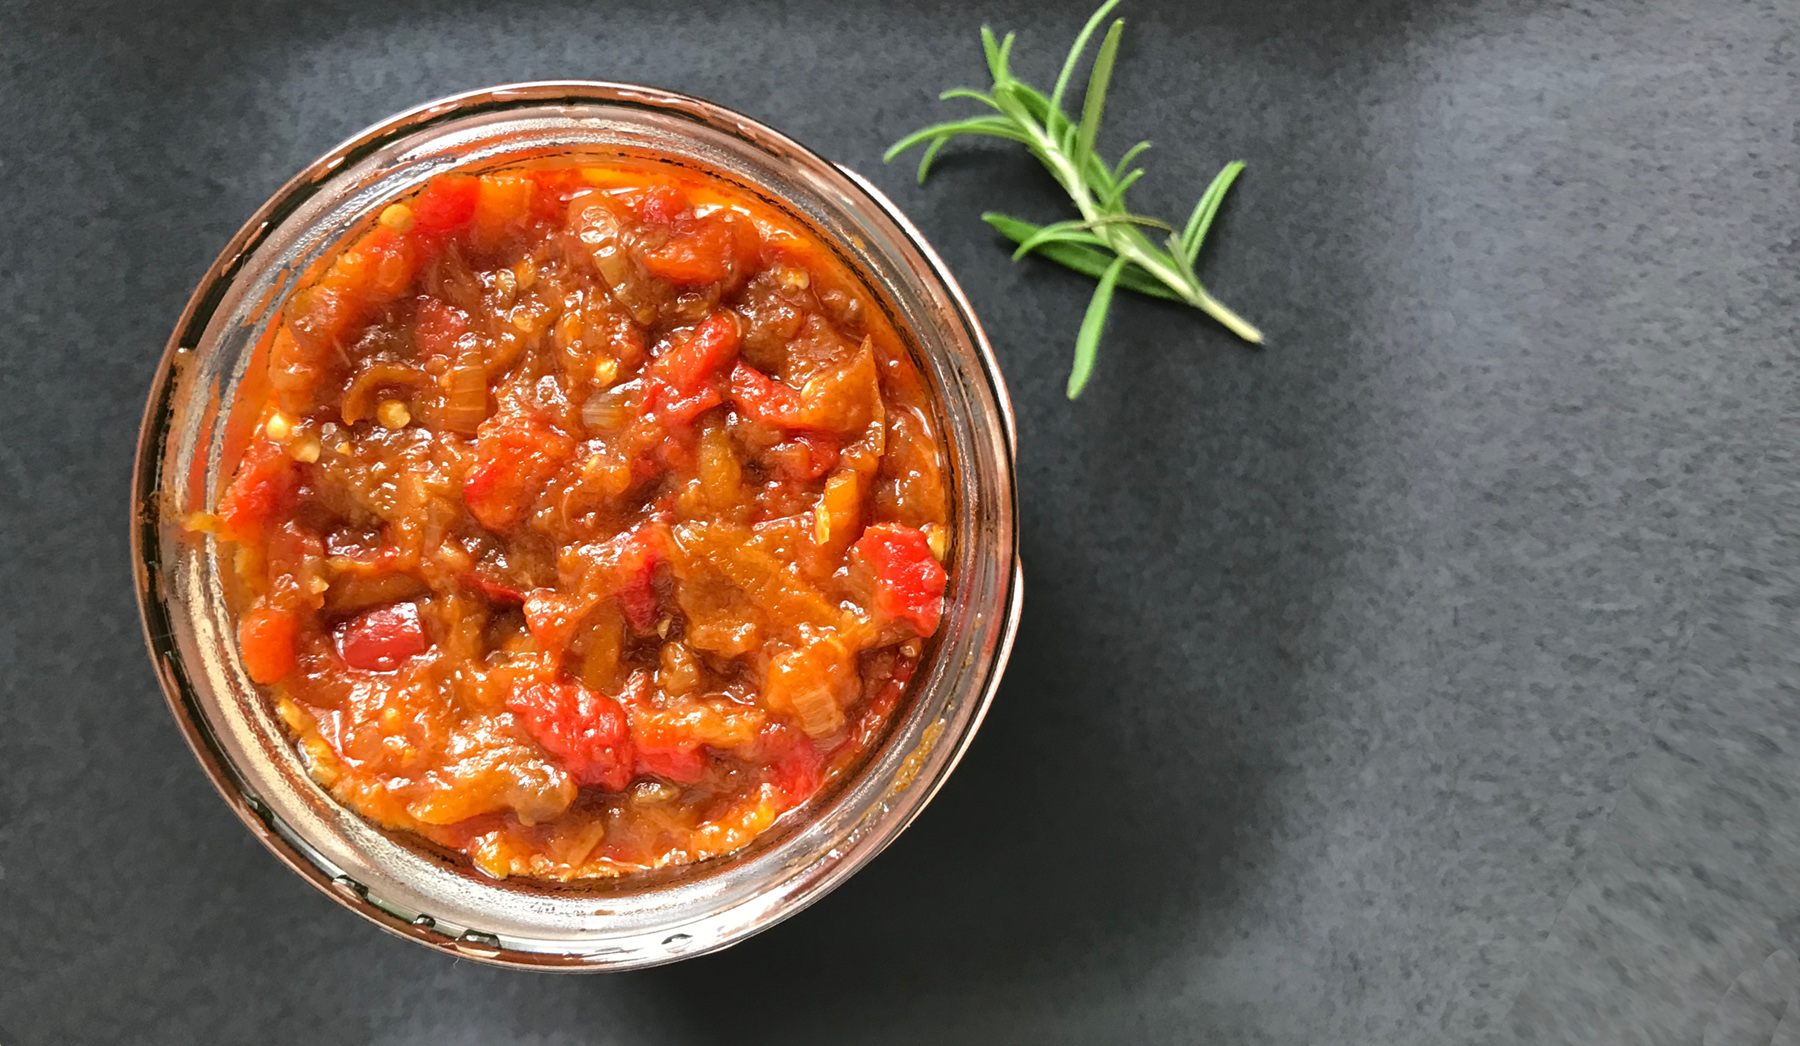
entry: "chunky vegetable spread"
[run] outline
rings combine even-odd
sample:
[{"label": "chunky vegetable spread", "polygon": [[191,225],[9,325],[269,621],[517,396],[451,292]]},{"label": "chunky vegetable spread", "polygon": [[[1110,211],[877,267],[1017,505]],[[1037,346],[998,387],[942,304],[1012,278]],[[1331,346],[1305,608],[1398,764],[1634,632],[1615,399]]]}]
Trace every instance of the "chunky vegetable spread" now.
[{"label": "chunky vegetable spread", "polygon": [[787,217],[719,183],[659,166],[561,166],[438,176],[412,198],[388,207],[291,295],[242,389],[263,407],[227,449],[236,466],[213,511],[189,521],[224,542],[244,668],[270,694],[317,781],[365,818],[465,853],[490,876],[600,877],[703,859],[742,847],[877,741],[940,618],[946,582],[944,460],[922,377],[865,293],[822,244]]}]

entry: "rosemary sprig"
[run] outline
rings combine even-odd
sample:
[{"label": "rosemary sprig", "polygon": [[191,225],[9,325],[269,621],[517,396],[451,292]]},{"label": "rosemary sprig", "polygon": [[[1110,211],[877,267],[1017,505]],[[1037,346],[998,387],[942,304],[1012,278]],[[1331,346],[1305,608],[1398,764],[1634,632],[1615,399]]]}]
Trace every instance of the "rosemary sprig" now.
[{"label": "rosemary sprig", "polygon": [[[1039,225],[992,211],[982,218],[1017,245],[1014,259],[1033,253],[1099,280],[1081,326],[1067,390],[1070,400],[1078,396],[1090,377],[1104,323],[1116,286],[1203,309],[1246,342],[1261,344],[1261,332],[1211,296],[1195,275],[1195,262],[1223,198],[1245,164],[1237,160],[1224,166],[1205,191],[1180,231],[1164,222],[1129,211],[1123,197],[1144,171],[1130,165],[1151,143],[1134,144],[1115,165],[1107,165],[1094,146],[1124,23],[1115,19],[1102,38],[1090,71],[1078,121],[1063,112],[1063,97],[1093,35],[1120,0],[1106,0],[1078,34],[1049,96],[1016,78],[1007,65],[1016,34],[1000,39],[985,25],[980,32],[993,85],[987,93],[963,87],[942,92],[941,99],[969,98],[990,107],[995,112],[928,126],[896,142],[883,157],[888,162],[914,146],[926,146],[917,173],[922,184],[939,152],[951,139],[964,135],[995,137],[1024,144],[1067,192],[1081,218]],[[1162,247],[1155,244],[1145,230],[1167,233]]]}]

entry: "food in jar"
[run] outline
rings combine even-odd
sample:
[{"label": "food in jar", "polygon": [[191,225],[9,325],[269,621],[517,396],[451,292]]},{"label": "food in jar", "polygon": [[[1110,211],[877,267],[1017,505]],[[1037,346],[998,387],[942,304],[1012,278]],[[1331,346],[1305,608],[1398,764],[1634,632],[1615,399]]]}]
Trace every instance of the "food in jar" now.
[{"label": "food in jar", "polygon": [[650,163],[534,165],[436,176],[410,198],[390,204],[289,294],[242,383],[226,458],[234,464],[212,510],[188,521],[219,540],[244,671],[266,690],[317,782],[366,819],[466,854],[487,875],[588,879],[695,861],[738,850],[851,767],[881,738],[941,617],[947,581],[945,455],[922,374],[860,283],[806,227],[746,193],[692,172]]}]

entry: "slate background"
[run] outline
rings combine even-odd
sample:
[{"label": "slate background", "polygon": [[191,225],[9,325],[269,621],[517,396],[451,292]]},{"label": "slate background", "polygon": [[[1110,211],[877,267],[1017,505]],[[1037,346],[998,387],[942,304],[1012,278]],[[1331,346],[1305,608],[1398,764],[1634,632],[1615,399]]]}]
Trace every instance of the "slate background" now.
[{"label": "slate background", "polygon": [[[1104,146],[1155,137],[1139,208],[1181,215],[1223,160],[1251,162],[1213,234],[1203,276],[1271,337],[1258,353],[1181,308],[1121,298],[1090,391],[1074,406],[1059,395],[1089,282],[1035,262],[1013,265],[976,216],[996,203],[1039,220],[1062,216],[1053,186],[1022,156],[999,146],[955,148],[926,189],[878,156],[897,135],[950,112],[935,91],[979,77],[978,24],[1023,28],[1017,65],[1048,81],[1086,3],[160,3],[0,3],[0,1042],[524,1043],[1177,1041],[1408,1044],[1484,1041],[1651,1041],[1618,1022],[1596,1031],[1561,971],[1606,968],[1620,980],[1594,988],[1615,1012],[1650,1020],[1676,970],[1630,975],[1709,931],[1675,906],[1645,906],[1632,939],[1586,932],[1601,896],[1661,839],[1677,855],[1719,835],[1695,802],[1654,802],[1682,774],[1700,775],[1691,795],[1791,766],[1800,733],[1794,712],[1796,335],[1798,10],[1775,2],[1132,1]],[[882,859],[805,915],[723,954],[628,976],[553,979],[461,964],[382,935],[283,871],[229,816],[176,735],[143,653],[129,579],[125,523],[129,459],[148,378],[191,285],[240,221],[293,171],[359,127],[433,96],[498,82],[559,77],[635,79],[739,107],[876,179],[939,247],[987,324],[1018,405],[1027,610],[1011,671],[981,738],[932,808]],[[1739,861],[1723,906],[1777,945],[1800,923],[1777,911],[1797,846]],[[1754,791],[1766,824],[1800,826],[1793,788]],[[1629,847],[1606,822],[1637,771]],[[1709,972],[1688,1019],[1729,983],[1746,955]],[[1700,1042],[1694,1021],[1654,1041]]]}]

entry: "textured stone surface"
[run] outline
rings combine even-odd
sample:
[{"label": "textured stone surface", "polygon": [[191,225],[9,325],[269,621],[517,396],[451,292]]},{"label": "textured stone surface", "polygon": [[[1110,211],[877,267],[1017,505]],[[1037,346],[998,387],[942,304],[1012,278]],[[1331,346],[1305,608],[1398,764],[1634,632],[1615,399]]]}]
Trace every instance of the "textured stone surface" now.
[{"label": "textured stone surface", "polygon": [[[1495,1041],[1576,1046],[1638,1043],[1659,1046],[1768,1046],[1785,1017],[1790,1038],[1778,1043],[1800,1042],[1800,972],[1792,950],[1800,931],[1800,901],[1792,887],[1800,865],[1800,777],[1761,764],[1733,765],[1723,750],[1699,759],[1670,749],[1655,749],[1643,757],[1592,858],[1592,871],[1570,897],[1532,977]],[[1735,983],[1753,989],[1766,1005],[1752,1008],[1727,995]]]},{"label": "textured stone surface", "polygon": [[[943,112],[935,91],[978,76],[977,24],[1024,28],[1019,65],[1044,80],[1084,12],[1080,4],[444,3],[13,4],[0,22],[0,929],[0,1029],[7,1046],[74,1042],[681,1043],[747,1036],[787,1042],[1207,1041],[1240,1043],[1435,1044],[1574,1025],[1582,999],[1530,993],[1576,950],[1579,899],[1632,870],[1606,819],[1657,736],[1696,793],[1799,750],[1789,646],[1800,566],[1784,485],[1794,482],[1796,163],[1796,10],[1789,4],[1709,0],[1557,4],[1302,0],[1187,3],[1132,0],[1106,147],[1154,136],[1140,208],[1177,214],[1226,158],[1250,160],[1204,263],[1216,292],[1270,332],[1267,352],[1246,351],[1195,314],[1121,298],[1093,384],[1076,406],[1059,396],[1089,282],[1033,262],[1012,266],[976,215],[999,203],[1035,219],[1061,216],[1054,190],[1027,159],[995,146],[954,149],[925,190],[878,159],[886,142]],[[168,719],[137,637],[124,524],[129,451],[154,359],[194,280],[239,222],[296,168],[363,125],[435,95],[501,81],[574,76],[644,81],[708,96],[764,119],[878,180],[939,247],[987,323],[1018,402],[1028,607],[1012,671],[980,741],[934,806],[886,856],[812,911],[733,951],[660,970],[607,978],[538,978],[455,963],[385,936],[318,896],[258,848],[211,792]],[[1705,830],[1673,803],[1626,808],[1675,854]],[[1770,800],[1772,831],[1800,811]]]}]

